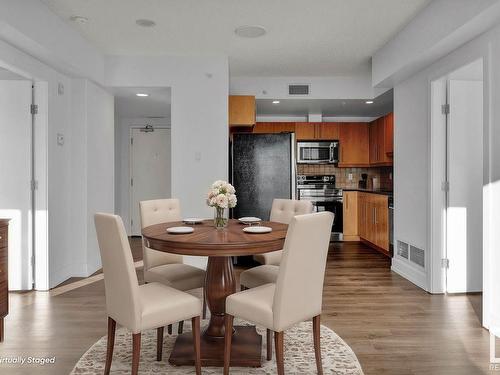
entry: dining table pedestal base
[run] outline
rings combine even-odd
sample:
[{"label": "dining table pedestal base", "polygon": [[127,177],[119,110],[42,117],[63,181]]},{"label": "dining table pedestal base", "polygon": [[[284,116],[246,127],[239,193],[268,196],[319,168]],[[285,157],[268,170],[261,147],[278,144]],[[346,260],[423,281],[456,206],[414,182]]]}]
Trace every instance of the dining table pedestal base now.
[{"label": "dining table pedestal base", "polygon": [[[262,336],[257,333],[255,326],[235,326],[232,339],[231,352],[231,366],[238,367],[260,367],[262,364],[261,354],[262,348]],[[224,363],[224,338],[216,338],[201,334],[201,366],[223,367]],[[194,354],[192,332],[187,332],[178,336],[175,343],[169,359],[169,363],[175,366],[194,366]]]}]

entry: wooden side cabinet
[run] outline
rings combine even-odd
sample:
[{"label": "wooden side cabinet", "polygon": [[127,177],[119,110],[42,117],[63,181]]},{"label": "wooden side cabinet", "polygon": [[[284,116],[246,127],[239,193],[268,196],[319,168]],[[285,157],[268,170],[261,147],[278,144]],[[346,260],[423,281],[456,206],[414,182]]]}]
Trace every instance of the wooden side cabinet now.
[{"label": "wooden side cabinet", "polygon": [[359,241],[358,220],[358,191],[343,191],[343,237],[344,241]]},{"label": "wooden side cabinet", "polygon": [[256,111],[255,96],[231,95],[228,100],[228,114],[229,126],[254,126],[256,121]]},{"label": "wooden side cabinet", "polygon": [[9,309],[8,290],[8,220],[0,219],[0,342],[4,341],[4,319],[7,314]]}]

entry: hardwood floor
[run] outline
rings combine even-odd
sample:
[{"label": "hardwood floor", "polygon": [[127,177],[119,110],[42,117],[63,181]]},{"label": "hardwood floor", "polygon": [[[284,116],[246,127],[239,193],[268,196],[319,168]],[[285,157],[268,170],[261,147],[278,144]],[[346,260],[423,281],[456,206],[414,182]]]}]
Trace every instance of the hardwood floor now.
[{"label": "hardwood floor", "polygon": [[[480,319],[481,295],[431,296],[389,270],[389,259],[357,242],[332,245],[328,260],[324,296],[324,309],[321,319],[323,324],[332,328],[350,345],[360,360],[366,375],[393,374],[401,375],[426,374],[489,374],[489,336],[487,331],[481,328]],[[0,344],[0,358],[20,356],[56,356],[55,364],[36,367],[36,374],[67,374],[81,356],[93,343],[106,334],[107,320],[105,311],[104,284],[99,274],[92,283],[73,290],[57,289],[47,292],[10,293],[11,310],[6,320],[6,333],[5,342]],[[0,363],[0,374],[35,374],[34,365],[9,365]],[[140,240],[135,238],[131,241],[134,254],[140,254]],[[138,275],[142,280],[142,272],[139,268]]]}]

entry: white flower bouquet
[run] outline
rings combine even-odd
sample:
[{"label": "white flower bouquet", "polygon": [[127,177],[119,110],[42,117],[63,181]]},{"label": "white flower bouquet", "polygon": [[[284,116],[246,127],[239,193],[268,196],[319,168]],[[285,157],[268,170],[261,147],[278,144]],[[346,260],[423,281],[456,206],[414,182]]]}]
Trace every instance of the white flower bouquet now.
[{"label": "white flower bouquet", "polygon": [[215,208],[214,224],[216,228],[221,229],[226,227],[228,222],[228,217],[227,208],[233,208],[237,205],[237,200],[234,187],[226,181],[218,180],[213,183],[207,195],[206,201],[208,206]]}]

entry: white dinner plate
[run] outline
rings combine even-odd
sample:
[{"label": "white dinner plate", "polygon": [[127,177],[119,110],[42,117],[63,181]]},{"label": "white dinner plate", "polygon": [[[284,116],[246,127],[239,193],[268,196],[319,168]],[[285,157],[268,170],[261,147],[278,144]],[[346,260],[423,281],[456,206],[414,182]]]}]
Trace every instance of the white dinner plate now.
[{"label": "white dinner plate", "polygon": [[262,221],[260,218],[256,217],[244,217],[237,219],[242,223],[247,224],[251,224],[258,223]]},{"label": "white dinner plate", "polygon": [[184,223],[193,224],[197,224],[202,223],[204,219],[200,218],[186,218],[182,220]]},{"label": "white dinner plate", "polygon": [[251,227],[247,227],[243,228],[243,231],[248,233],[259,234],[272,232],[272,228],[263,226],[249,226]]},{"label": "white dinner plate", "polygon": [[186,234],[194,232],[194,229],[191,227],[179,226],[181,227],[173,227],[167,228],[167,232],[171,234]]}]

